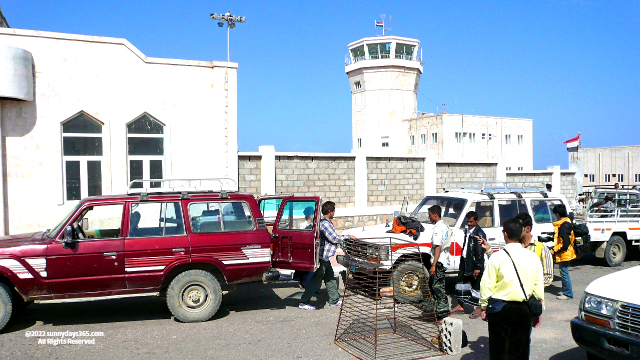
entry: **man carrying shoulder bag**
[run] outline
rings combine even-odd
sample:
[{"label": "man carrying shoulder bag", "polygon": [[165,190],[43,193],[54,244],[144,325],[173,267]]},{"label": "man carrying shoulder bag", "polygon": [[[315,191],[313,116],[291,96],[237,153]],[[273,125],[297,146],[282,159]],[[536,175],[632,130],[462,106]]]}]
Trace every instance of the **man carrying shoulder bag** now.
[{"label": "man carrying shoulder bag", "polygon": [[[489,351],[491,360],[504,359],[529,359],[531,328],[539,326],[540,322],[540,307],[544,310],[544,289],[543,274],[540,259],[532,252],[523,248],[520,239],[523,229],[519,220],[511,219],[504,222],[503,227],[503,233],[506,244],[504,249],[493,254],[490,258],[481,281],[480,304],[482,311],[481,318],[489,323]],[[527,301],[531,298],[531,311]],[[536,298],[540,303],[536,304]]]}]

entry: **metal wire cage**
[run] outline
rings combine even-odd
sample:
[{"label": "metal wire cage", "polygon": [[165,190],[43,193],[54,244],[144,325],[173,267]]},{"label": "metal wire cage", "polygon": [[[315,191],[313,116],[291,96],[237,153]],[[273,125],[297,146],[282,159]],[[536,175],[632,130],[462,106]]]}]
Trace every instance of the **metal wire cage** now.
[{"label": "metal wire cage", "polygon": [[346,254],[340,261],[348,269],[342,305],[334,340],[335,344],[356,357],[362,359],[385,359],[394,360],[427,358],[444,354],[440,327],[436,323],[436,314],[428,284],[428,264],[424,264],[418,245],[414,242],[390,237],[385,238],[350,240],[345,241],[343,248]]}]

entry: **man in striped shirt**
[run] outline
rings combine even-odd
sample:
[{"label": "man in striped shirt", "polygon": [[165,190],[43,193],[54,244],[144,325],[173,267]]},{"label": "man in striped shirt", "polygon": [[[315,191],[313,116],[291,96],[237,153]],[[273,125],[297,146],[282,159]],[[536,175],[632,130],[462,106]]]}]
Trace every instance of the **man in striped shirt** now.
[{"label": "man in striped shirt", "polygon": [[311,297],[320,289],[323,280],[328,292],[330,306],[339,306],[343,303],[339,299],[339,295],[336,281],[332,266],[329,260],[330,257],[334,256],[337,250],[337,245],[349,238],[356,240],[357,238],[352,235],[338,235],[332,222],[335,212],[335,203],[331,201],[326,201],[322,206],[322,215],[319,226],[320,234],[320,256],[319,261],[320,265],[305,288],[305,292],[302,296],[299,304],[299,308],[305,310],[316,310],[315,306],[310,304]]}]

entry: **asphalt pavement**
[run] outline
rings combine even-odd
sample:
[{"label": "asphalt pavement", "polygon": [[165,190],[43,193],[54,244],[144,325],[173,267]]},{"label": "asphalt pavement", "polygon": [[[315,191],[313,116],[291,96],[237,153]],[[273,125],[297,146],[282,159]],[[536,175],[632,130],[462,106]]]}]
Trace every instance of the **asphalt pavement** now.
[{"label": "asphalt pavement", "polygon": [[[53,304],[33,304],[14,317],[0,335],[2,359],[31,359],[36,358],[61,359],[290,359],[356,359],[333,343],[340,307],[328,307],[326,293],[323,289],[314,303],[319,307],[317,311],[304,311],[297,308],[300,291],[295,282],[283,282],[274,284],[244,284],[224,296],[220,310],[211,321],[187,324],[174,321],[162,298],[150,297]],[[546,309],[541,327],[533,330],[531,359],[577,360],[586,358],[585,353],[572,340],[569,321],[576,316],[580,298],[589,282],[601,276],[640,264],[637,252],[631,254],[621,267],[611,268],[603,265],[603,261],[590,255],[573,262],[571,270],[575,299],[560,302],[554,298],[560,291],[559,273],[556,268],[556,278],[552,286],[546,288]],[[469,339],[469,346],[456,356],[442,356],[437,359],[488,359],[488,339],[487,324],[479,319],[471,319],[466,315],[455,315],[462,320]],[[455,277],[447,277],[448,294],[453,294]],[[64,342],[54,339],[72,339],[75,332],[75,341]],[[83,345],[76,340],[86,340]]]}]

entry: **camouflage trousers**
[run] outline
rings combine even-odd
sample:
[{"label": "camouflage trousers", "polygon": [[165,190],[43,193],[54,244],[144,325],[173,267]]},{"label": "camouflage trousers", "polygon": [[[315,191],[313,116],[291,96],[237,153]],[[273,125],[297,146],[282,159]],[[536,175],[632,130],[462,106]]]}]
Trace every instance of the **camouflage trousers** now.
[{"label": "camouflage trousers", "polygon": [[445,285],[445,268],[439,261],[436,265],[436,270],[435,274],[429,277],[429,290],[431,297],[426,297],[422,304],[420,306],[424,312],[430,313],[435,312],[435,315],[439,318],[443,318],[449,316],[450,312],[449,300],[446,294]]}]

